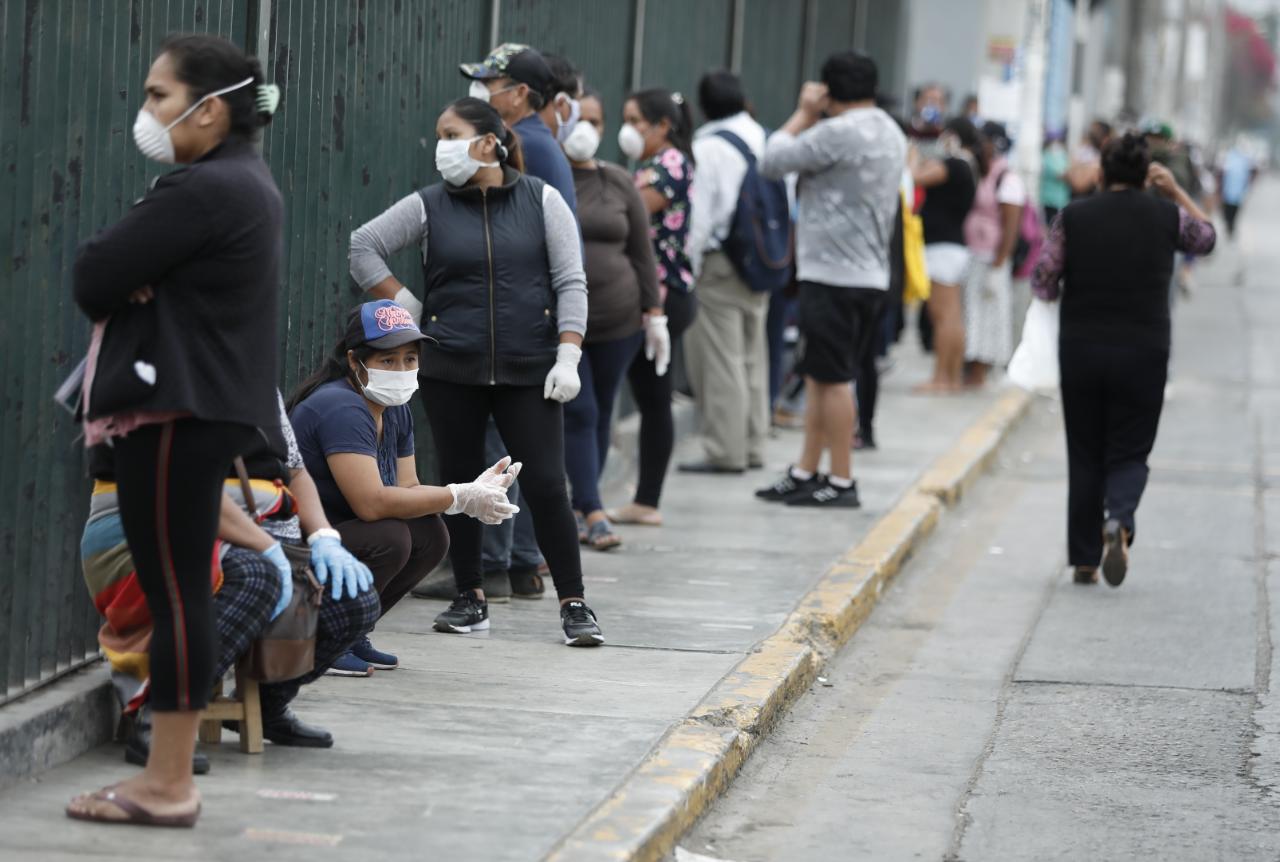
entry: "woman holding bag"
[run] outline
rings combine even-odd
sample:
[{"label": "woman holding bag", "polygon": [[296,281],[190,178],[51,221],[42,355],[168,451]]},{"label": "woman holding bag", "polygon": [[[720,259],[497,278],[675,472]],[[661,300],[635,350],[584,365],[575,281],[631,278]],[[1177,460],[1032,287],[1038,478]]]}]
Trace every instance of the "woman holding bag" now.
[{"label": "woman holding bag", "polygon": [[1217,242],[1213,224],[1162,165],[1153,164],[1144,138],[1128,134],[1107,144],[1102,154],[1103,191],[1071,203],[1055,219],[1033,276],[1033,290],[1041,301],[1060,299],[1059,367],[1069,469],[1068,550],[1076,584],[1096,584],[1099,565],[1109,585],[1120,586],[1128,570],[1128,549],[1135,537],[1135,514],[1149,474],[1147,460],[1155,440],[1163,404],[1171,337],[1169,291],[1175,253],[1208,254]]},{"label": "woman holding bag", "polygon": [[276,367],[278,273],[282,242],[282,200],[267,167],[251,143],[276,106],[278,90],[264,84],[260,64],[225,39],[206,35],[172,37],[165,42],[146,76],[146,98],[133,129],[135,142],[147,158],[187,166],[165,175],[123,218],[80,246],[74,272],[74,300],[95,324],[85,381],[86,443],[113,441],[120,517],[154,625],[150,653],[153,735],[143,774],[71,801],[66,814],[79,820],[193,827],[202,805],[190,771],[200,710],[208,703],[216,658],[209,566],[218,525],[223,483],[234,457],[252,446],[259,428],[277,424]]}]

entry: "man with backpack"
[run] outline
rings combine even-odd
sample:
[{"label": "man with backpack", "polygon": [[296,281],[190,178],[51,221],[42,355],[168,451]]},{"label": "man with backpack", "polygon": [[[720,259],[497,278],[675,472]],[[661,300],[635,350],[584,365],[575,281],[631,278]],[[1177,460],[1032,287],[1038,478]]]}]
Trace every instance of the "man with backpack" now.
[{"label": "man with backpack", "polygon": [[701,413],[705,460],[678,465],[683,472],[735,474],[761,467],[769,426],[769,392],[766,323],[772,291],[786,286],[791,276],[791,226],[785,185],[762,177],[756,167],[765,150],[766,130],[748,113],[740,78],[726,71],[715,71],[704,75],[698,87],[699,106],[707,121],[697,132],[692,146],[699,169],[691,194],[691,223],[686,249],[698,278],[699,315],[685,337],[686,359],[690,382]]},{"label": "man with backpack", "polygon": [[[798,172],[797,268],[800,339],[797,349],[797,371],[806,381],[805,441],[801,457],[774,485],[757,491],[757,497],[794,506],[856,509],[860,504],[850,462],[855,413],[851,384],[870,344],[890,283],[889,255],[906,155],[906,138],[893,119],[875,104],[878,70],[869,56],[845,51],[828,57],[821,70],[821,83],[804,83],[796,111],[781,129],[769,138],[761,165],[762,175],[775,179]],[[824,449],[830,453],[830,474],[818,473]]]}]

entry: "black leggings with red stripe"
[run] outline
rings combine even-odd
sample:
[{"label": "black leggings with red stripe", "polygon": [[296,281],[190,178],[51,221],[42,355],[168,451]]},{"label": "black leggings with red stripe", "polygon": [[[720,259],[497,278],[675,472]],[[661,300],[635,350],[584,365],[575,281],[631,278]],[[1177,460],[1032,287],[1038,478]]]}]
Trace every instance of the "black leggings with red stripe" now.
[{"label": "black leggings with red stripe", "polygon": [[208,704],[218,651],[209,573],[218,526],[223,484],[234,458],[251,447],[257,432],[252,427],[233,423],[185,419],[141,428],[114,442],[119,507],[122,524],[153,622],[150,650],[151,707],[158,712],[200,710]]}]

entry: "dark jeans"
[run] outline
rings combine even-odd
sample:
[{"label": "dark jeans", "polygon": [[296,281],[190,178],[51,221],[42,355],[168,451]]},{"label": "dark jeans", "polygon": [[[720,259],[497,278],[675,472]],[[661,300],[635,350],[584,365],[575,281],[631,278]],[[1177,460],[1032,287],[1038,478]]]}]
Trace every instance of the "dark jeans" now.
[{"label": "dark jeans", "polygon": [[622,339],[585,344],[578,370],[582,385],[580,394],[565,405],[565,462],[572,490],[572,504],[574,509],[586,515],[603,508],[599,490],[599,477],[605,464],[609,448],[615,398],[629,367],[643,346],[643,332]]},{"label": "dark jeans", "polygon": [[207,705],[217,659],[217,643],[209,568],[218,527],[223,485],[234,457],[249,449],[258,437],[254,427],[232,423],[185,419],[157,425],[146,425],[114,441],[120,519],[153,622],[150,650],[151,706],[157,712],[201,710]]},{"label": "dark jeans", "polygon": [[1068,531],[1069,564],[1073,566],[1099,566],[1103,545],[1102,530],[1106,519],[1115,518],[1129,531],[1131,539],[1135,532],[1135,514],[1148,478],[1147,459],[1153,447],[1162,409],[1168,362],[1168,351],[1140,347],[1062,340],[1059,347],[1062,402],[1069,470]]},{"label": "dark jeans", "polygon": [[[674,423],[671,408],[673,385],[671,369],[661,377],[657,375],[655,364],[641,352],[632,362],[627,374],[633,397],[641,414],[639,466],[639,478],[634,500],[638,504],[657,508],[674,446]],[[669,331],[674,351],[676,342],[693,321],[697,308],[695,294],[670,291],[665,303]]]},{"label": "dark jeans", "polygon": [[879,372],[877,360],[887,354],[888,340],[888,329],[885,323],[890,320],[893,307],[887,303],[881,310],[875,326],[875,331],[868,348],[863,351],[855,384],[857,408],[858,434],[867,443],[874,441],[874,421],[879,389]]},{"label": "dark jeans", "polygon": [[[512,458],[524,465],[520,478],[522,500],[532,513],[537,543],[547,561],[560,599],[583,596],[578,534],[565,483],[563,405],[543,397],[543,386],[493,386],[454,384],[423,377],[421,385],[435,440],[442,484],[471,482],[490,465],[485,463],[485,429],[491,415]],[[461,592],[482,588],[481,523],[467,515],[445,517],[451,541],[450,554],[457,588]]]},{"label": "dark jeans", "polygon": [[[538,548],[530,510],[523,503],[520,492],[520,484],[517,480],[508,492],[509,501],[520,509],[516,516],[498,525],[482,526],[482,564],[484,572],[505,572],[509,570],[536,570],[545,562]],[[486,434],[486,449],[485,460],[487,465],[495,464],[508,454],[494,423],[490,420]]]},{"label": "dark jeans", "polygon": [[441,516],[429,515],[414,519],[386,519],[370,522],[351,520],[336,525],[345,548],[371,569],[381,605],[380,616],[384,615],[443,560],[450,547],[450,538]]}]

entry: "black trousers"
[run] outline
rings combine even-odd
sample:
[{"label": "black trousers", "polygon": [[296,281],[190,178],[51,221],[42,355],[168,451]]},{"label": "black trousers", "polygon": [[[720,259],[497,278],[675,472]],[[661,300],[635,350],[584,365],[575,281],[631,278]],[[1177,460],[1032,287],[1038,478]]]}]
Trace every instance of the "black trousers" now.
[{"label": "black trousers", "polygon": [[185,419],[157,425],[144,426],[114,441],[119,506],[122,525],[153,622],[153,632],[150,645],[151,705],[156,712],[201,710],[207,705],[218,653],[209,571],[218,525],[223,483],[234,457],[250,448],[258,437],[254,427],[232,423]]},{"label": "black trousers", "polygon": [[[639,476],[634,501],[644,506],[658,507],[667,471],[674,447],[674,422],[671,407],[674,365],[662,376],[657,376],[655,363],[647,359],[642,349],[631,363],[627,375],[634,400],[641,415],[639,438]],[[678,340],[691,324],[696,314],[697,302],[695,294],[669,291],[664,307],[668,320],[668,328],[674,352]]]},{"label": "black trousers", "polygon": [[1149,475],[1147,460],[1155,441],[1162,409],[1168,365],[1168,351],[1134,346],[1063,340],[1059,348],[1062,399],[1069,471],[1068,527],[1069,565],[1076,566],[1098,566],[1102,554],[1104,521],[1115,518],[1134,536],[1135,515]]},{"label": "black trousers", "polygon": [[429,515],[405,520],[391,518],[370,522],[351,520],[336,525],[345,548],[370,569],[381,605],[379,616],[384,615],[444,560],[450,545],[449,536],[441,515]]},{"label": "black trousers", "polygon": [[[486,467],[485,444],[487,422],[491,415],[512,459],[524,463],[520,476],[521,500],[531,511],[537,543],[548,564],[560,599],[584,596],[577,528],[568,494],[565,475],[563,405],[543,397],[543,386],[490,386],[454,384],[423,377],[420,384],[437,452],[442,484],[473,482]],[[482,523],[466,515],[445,516],[450,540],[450,557],[458,590],[462,592],[482,588]]]}]

